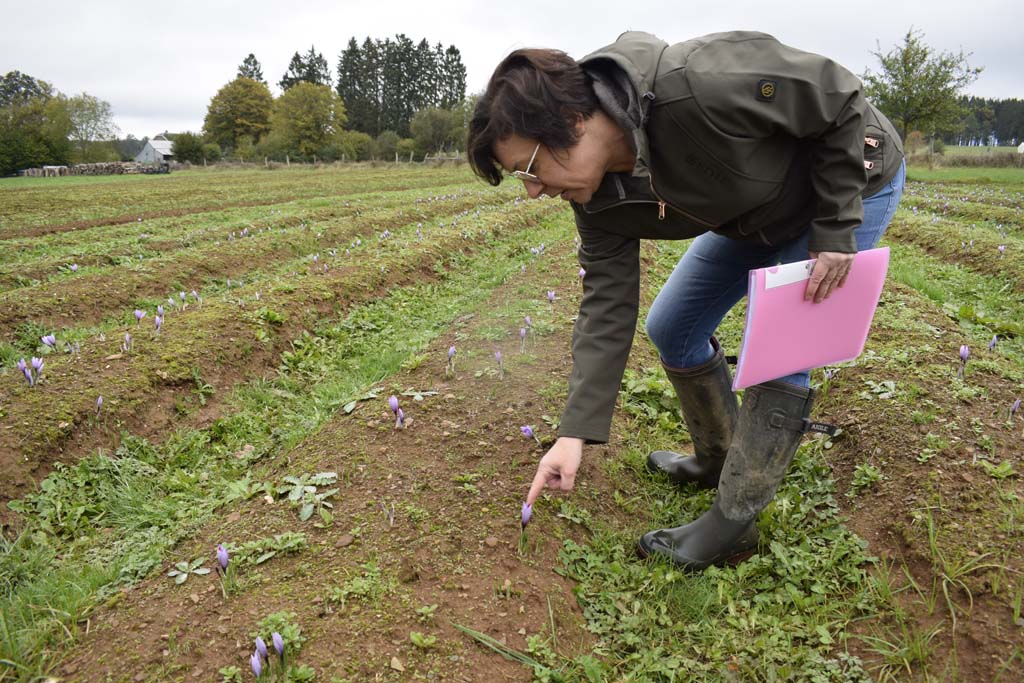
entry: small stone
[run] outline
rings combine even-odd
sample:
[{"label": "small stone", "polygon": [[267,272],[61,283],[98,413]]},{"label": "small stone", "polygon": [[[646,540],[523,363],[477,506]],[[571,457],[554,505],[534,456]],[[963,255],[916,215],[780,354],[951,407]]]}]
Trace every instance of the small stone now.
[{"label": "small stone", "polygon": [[139,683],[146,680],[148,674],[145,672],[139,672],[134,676],[133,680]]},{"label": "small stone", "polygon": [[351,535],[345,534],[338,539],[336,543],[336,547],[342,548],[351,545],[355,539]]},{"label": "small stone", "polygon": [[123,354],[118,353],[116,354],[109,355],[104,359],[108,361],[119,359],[123,357]]},{"label": "small stone", "polygon": [[228,515],[227,520],[229,522],[236,522],[240,521],[241,516],[240,512],[236,511]]},{"label": "small stone", "polygon": [[67,675],[71,675],[77,672],[78,668],[76,664],[69,664],[64,667],[64,673]]},{"label": "small stone", "polygon": [[390,668],[396,671],[400,672],[404,672],[404,667],[398,658],[393,656],[390,663]]},{"label": "small stone", "polygon": [[200,596],[196,593],[191,593],[189,596],[190,600],[195,604],[197,604],[200,600]]},{"label": "small stone", "polygon": [[484,543],[489,547],[493,548],[498,544],[498,540],[495,536],[490,536],[484,539]]},{"label": "small stone", "polygon": [[527,632],[525,628],[520,628],[517,632],[519,635],[524,636],[525,636]]}]

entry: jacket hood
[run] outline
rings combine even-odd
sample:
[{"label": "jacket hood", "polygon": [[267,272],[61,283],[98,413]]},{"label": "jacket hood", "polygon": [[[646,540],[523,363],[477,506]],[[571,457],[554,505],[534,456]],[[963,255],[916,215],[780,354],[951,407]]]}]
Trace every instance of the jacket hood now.
[{"label": "jacket hood", "polygon": [[629,31],[620,35],[615,42],[588,54],[578,62],[593,79],[595,94],[606,113],[621,126],[632,134],[630,142],[637,156],[632,176],[649,176],[649,145],[645,129],[649,109],[654,99],[654,84],[661,55],[668,46],[666,42],[649,33],[637,31]]}]

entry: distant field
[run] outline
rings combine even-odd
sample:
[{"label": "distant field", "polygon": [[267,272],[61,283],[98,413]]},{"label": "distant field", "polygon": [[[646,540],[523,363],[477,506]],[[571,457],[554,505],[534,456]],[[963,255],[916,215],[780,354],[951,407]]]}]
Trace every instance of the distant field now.
[{"label": "distant field", "polygon": [[929,169],[925,166],[908,166],[907,180],[922,181],[933,181],[964,183],[987,184],[995,183],[1000,184],[1024,184],[1024,168],[970,167],[953,167]]},{"label": "distant field", "polygon": [[998,146],[994,147],[988,146],[959,146],[947,145],[944,150],[943,154],[950,156],[957,155],[974,155],[991,154],[1007,152],[1016,152],[1017,146]]}]

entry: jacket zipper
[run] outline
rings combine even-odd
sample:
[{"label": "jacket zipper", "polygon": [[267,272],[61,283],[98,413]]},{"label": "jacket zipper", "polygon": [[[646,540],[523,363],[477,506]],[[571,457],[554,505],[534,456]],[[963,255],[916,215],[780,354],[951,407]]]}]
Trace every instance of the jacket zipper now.
[{"label": "jacket zipper", "polygon": [[658,220],[664,220],[665,216],[665,210],[666,206],[681,214],[688,219],[709,228],[716,228],[718,226],[703,220],[664,201],[656,191],[653,184],[653,176],[648,175],[652,193],[657,199],[659,209],[658,216]]}]

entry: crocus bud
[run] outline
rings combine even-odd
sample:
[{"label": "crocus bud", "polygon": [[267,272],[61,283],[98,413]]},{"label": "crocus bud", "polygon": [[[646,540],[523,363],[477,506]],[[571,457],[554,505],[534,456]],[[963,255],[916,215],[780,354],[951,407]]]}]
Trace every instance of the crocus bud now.
[{"label": "crocus bud", "polygon": [[283,657],[284,649],[284,645],[282,636],[277,632],[272,632],[272,639],[273,645],[279,656]]},{"label": "crocus bud", "polygon": [[397,411],[399,410],[399,404],[398,400],[396,396],[391,395],[388,400],[391,411],[397,415]]},{"label": "crocus bud", "polygon": [[262,672],[262,664],[260,656],[258,652],[253,652],[250,658],[250,662],[252,670],[255,676],[259,678]]},{"label": "crocus bud", "polygon": [[155,321],[156,331],[160,332],[163,320],[163,316],[156,316],[154,320]]},{"label": "crocus bud", "polygon": [[500,350],[495,352],[495,358],[499,365],[503,364],[502,363],[502,353]]},{"label": "crocus bud", "polygon": [[142,318],[145,317],[146,313],[141,310],[137,309],[133,312],[137,320],[137,323],[140,323]]},{"label": "crocus bud", "polygon": [[32,357],[31,360],[31,365],[34,370],[38,373],[40,372],[44,365],[42,358]]},{"label": "crocus bud", "polygon": [[179,297],[182,302],[184,302],[186,298],[186,294],[183,290],[179,293]]},{"label": "crocus bud", "polygon": [[521,340],[525,339],[527,332],[526,328],[520,328],[520,336]]},{"label": "crocus bud", "polygon": [[998,248],[999,253],[1001,258],[1003,257],[1006,247],[1005,245],[999,245]]},{"label": "crocus bud", "polygon": [[256,650],[263,659],[266,660],[268,659],[268,650],[265,643],[261,637],[257,635],[255,642]]},{"label": "crocus bud", "polygon": [[994,350],[995,347],[997,343],[997,335],[994,335],[992,339],[989,343],[988,347],[990,351]]},{"label": "crocus bud", "polygon": [[586,273],[586,271],[584,268],[580,268],[578,275],[581,280],[583,279]]},{"label": "crocus bud", "polygon": [[964,363],[968,360],[969,354],[969,349],[968,345],[961,345],[959,353],[962,362]]},{"label": "crocus bud", "polygon": [[402,409],[398,408],[396,412],[396,429],[404,428],[404,413]]},{"label": "crocus bud", "polygon": [[530,426],[525,425],[520,428],[523,435],[527,438],[535,438],[534,432]]},{"label": "crocus bud", "polygon": [[160,317],[164,315],[164,309],[162,305],[158,305],[157,308],[157,313]]},{"label": "crocus bud", "polygon": [[1017,412],[1021,405],[1021,399],[1018,397],[1012,405],[1010,411],[1010,415],[1011,417]]},{"label": "crocus bud", "polygon": [[96,407],[97,415],[98,415],[100,411],[103,404],[103,399],[102,395],[97,397]]},{"label": "crocus bud", "polygon": [[525,323],[526,328],[531,328],[532,326],[532,322],[530,316],[526,315],[524,319]]},{"label": "crocus bud", "polygon": [[56,350],[56,346],[55,335],[46,335],[41,337],[41,341],[52,349]]},{"label": "crocus bud", "polygon": [[78,265],[76,264],[71,264],[69,267],[72,272],[77,272],[78,268]]},{"label": "crocus bud", "polygon": [[218,544],[216,551],[217,560],[223,570],[227,570],[229,559],[228,551],[226,549],[222,544]]},{"label": "crocus bud", "polygon": [[532,505],[528,503],[524,502],[522,505],[521,514],[521,527],[524,531],[530,521],[532,516]]},{"label": "crocus bud", "polygon": [[453,345],[449,347],[448,352],[448,359],[451,360],[454,356],[456,352],[456,347]]},{"label": "crocus bud", "polygon": [[554,290],[548,290],[547,295],[549,302],[550,303],[554,303],[553,302],[555,298],[555,294]]}]

